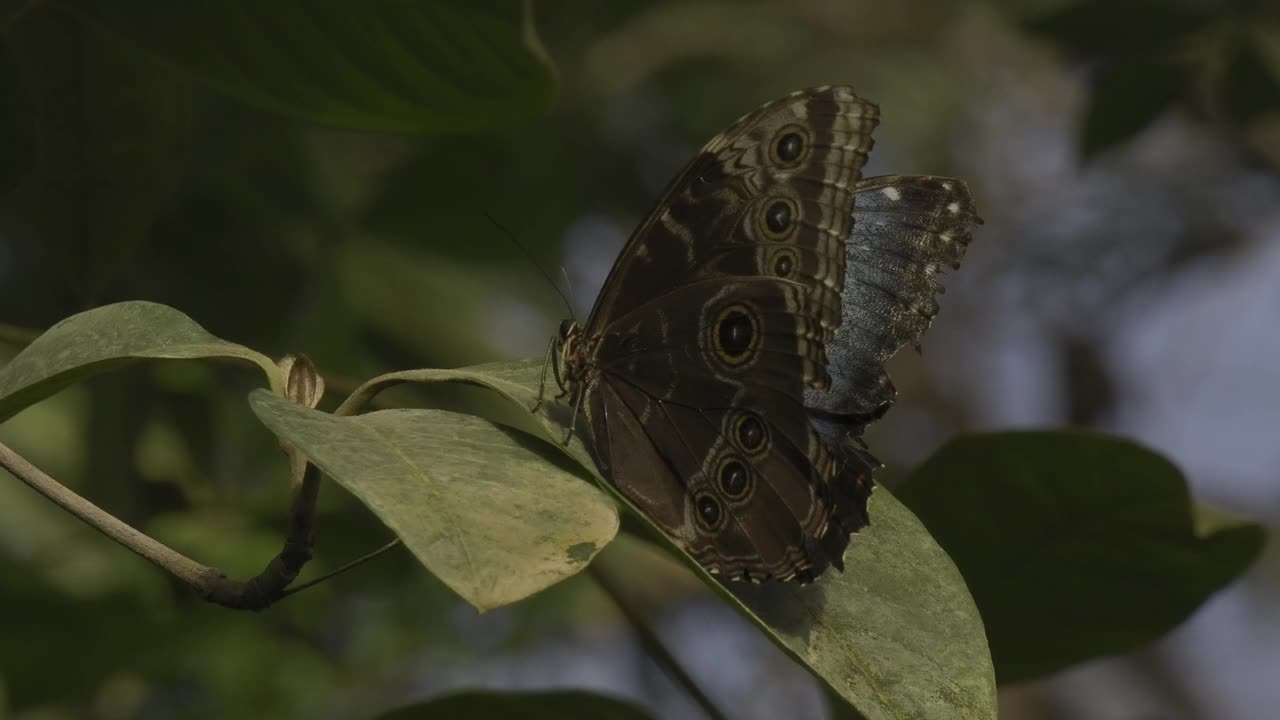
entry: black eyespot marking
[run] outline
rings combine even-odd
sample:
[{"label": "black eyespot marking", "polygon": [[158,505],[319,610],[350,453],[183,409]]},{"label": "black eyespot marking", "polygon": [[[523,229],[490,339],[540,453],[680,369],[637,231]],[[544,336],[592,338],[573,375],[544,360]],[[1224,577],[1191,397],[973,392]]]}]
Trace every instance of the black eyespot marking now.
[{"label": "black eyespot marking", "polygon": [[770,159],[774,165],[789,169],[796,168],[810,154],[809,131],[801,124],[791,123],[777,130],[769,150]]},{"label": "black eyespot marking", "polygon": [[769,205],[765,213],[765,222],[768,229],[775,234],[781,234],[786,232],[790,227],[792,223],[792,211],[791,206],[787,201],[778,200]]},{"label": "black eyespot marking", "polygon": [[754,337],[755,327],[750,317],[740,310],[733,310],[726,314],[720,321],[717,332],[721,349],[730,358],[738,358],[744,355],[750,350]]},{"label": "black eyespot marking", "polygon": [[736,434],[739,445],[748,452],[756,451],[763,446],[765,439],[765,430],[760,420],[754,416],[748,415],[739,422],[736,429]]},{"label": "black eyespot marking", "polygon": [[790,278],[794,270],[794,261],[790,254],[783,253],[778,255],[774,261],[773,269],[775,276],[785,279]]},{"label": "black eyespot marking", "polygon": [[725,495],[731,499],[738,499],[745,495],[749,484],[749,471],[743,463],[735,459],[731,459],[721,465],[719,473],[720,486]]},{"label": "black eyespot marking", "polygon": [[722,515],[722,511],[720,503],[716,498],[708,494],[701,494],[695,500],[695,507],[698,518],[705,529],[712,530],[716,529]]},{"label": "black eyespot marking", "polygon": [[791,132],[782,136],[776,143],[775,150],[777,157],[785,163],[793,163],[801,157],[804,149],[804,141],[800,134],[795,132]]},{"label": "black eyespot marking", "polygon": [[738,302],[721,307],[713,316],[715,320],[704,325],[703,347],[708,351],[708,357],[720,366],[726,366],[731,369],[747,368],[755,359],[762,339],[760,329],[761,325],[757,311],[748,303]]}]

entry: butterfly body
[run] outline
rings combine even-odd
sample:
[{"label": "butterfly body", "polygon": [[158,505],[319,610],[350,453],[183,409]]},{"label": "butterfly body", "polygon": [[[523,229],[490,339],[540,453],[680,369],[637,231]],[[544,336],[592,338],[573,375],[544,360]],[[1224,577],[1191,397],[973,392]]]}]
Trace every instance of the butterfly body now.
[{"label": "butterfly body", "polygon": [[707,569],[732,578],[809,581],[831,564],[841,569],[850,534],[868,524],[866,508],[875,461],[848,442],[857,417],[880,396],[823,398],[833,383],[858,382],[846,369],[829,367],[828,347],[843,351],[852,345],[840,331],[853,276],[846,277],[848,242],[853,229],[855,192],[879,116],[877,107],[842,86],[803,90],[760,107],[709,142],[681,173],[623,249],[584,325],[565,323],[556,342],[555,373],[602,474]]}]

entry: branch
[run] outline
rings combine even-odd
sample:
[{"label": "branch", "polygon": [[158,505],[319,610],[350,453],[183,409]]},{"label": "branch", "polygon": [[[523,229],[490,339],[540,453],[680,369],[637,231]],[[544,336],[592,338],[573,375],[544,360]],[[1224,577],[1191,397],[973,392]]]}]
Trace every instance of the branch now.
[{"label": "branch", "polygon": [[258,610],[266,608],[284,595],[284,591],[311,557],[311,530],[310,515],[314,507],[318,470],[307,464],[302,481],[294,485],[289,534],[282,549],[257,576],[243,582],[230,579],[222,572],[193,560],[139,531],[68,489],[0,442],[0,465],[41,494],[98,531],[169,573],[192,588],[205,600],[233,609]]}]

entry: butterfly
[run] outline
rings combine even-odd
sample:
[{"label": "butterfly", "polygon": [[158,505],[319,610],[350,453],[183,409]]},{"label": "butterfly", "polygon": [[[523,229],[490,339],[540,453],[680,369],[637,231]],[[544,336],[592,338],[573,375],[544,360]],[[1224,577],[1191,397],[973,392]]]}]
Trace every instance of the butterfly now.
[{"label": "butterfly", "polygon": [[843,86],[822,86],[793,93],[757,108],[711,140],[676,178],[624,246],[584,324],[565,320],[548,353],[560,394],[603,476],[704,567],[729,579],[811,581],[832,565],[841,570],[850,535],[869,524],[867,506],[877,462],[860,442],[861,430],[887,410],[896,395],[882,363],[906,342],[917,341],[938,310],[938,270],[959,264],[978,219],[966,186],[960,180],[922,176],[861,177],[879,118],[878,107]]}]

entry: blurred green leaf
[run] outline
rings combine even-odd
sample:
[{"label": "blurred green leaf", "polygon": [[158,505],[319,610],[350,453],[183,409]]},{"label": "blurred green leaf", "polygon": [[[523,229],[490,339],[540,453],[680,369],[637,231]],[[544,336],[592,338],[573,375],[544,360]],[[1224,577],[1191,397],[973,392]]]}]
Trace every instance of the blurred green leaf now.
[{"label": "blurred green leaf", "polygon": [[37,154],[37,139],[31,100],[20,70],[7,40],[0,34],[0,155],[4,160],[0,165],[0,197],[4,196],[25,178],[34,166]]},{"label": "blurred green leaf", "polygon": [[[417,358],[426,358],[442,364],[458,364],[466,360],[503,354],[500,338],[474,331],[478,328],[492,328],[500,324],[517,300],[512,297],[504,308],[502,302],[521,280],[531,284],[538,276],[532,272],[513,271],[504,264],[461,261],[439,254],[370,239],[344,246],[337,253],[337,287],[349,313],[370,328],[398,341]],[[445,347],[441,347],[443,339],[449,339]],[[484,244],[472,240],[473,246]]]},{"label": "blurred green leaf", "polygon": [[1175,0],[1087,0],[1067,5],[1057,10],[1035,18],[1025,24],[1027,31],[1042,36],[1073,54],[1087,58],[1143,55],[1167,51],[1186,41],[1191,34],[1205,27],[1212,18],[1212,13],[1202,6],[1194,6]]},{"label": "blurred green leaf", "polygon": [[506,125],[545,111],[554,97],[555,76],[532,28],[529,4],[507,1],[442,0],[426,3],[392,0],[346,3],[261,2],[200,0],[176,3],[122,0],[106,3],[89,0],[64,0],[62,4],[241,100],[314,123],[360,130],[428,134]]},{"label": "blurred green leaf", "polygon": [[593,486],[537,454],[533,439],[473,416],[437,410],[388,410],[344,418],[302,407],[261,390],[251,394],[251,405],[262,421],[360,499],[389,526],[432,573],[481,611],[518,601],[580,571],[617,534],[618,516],[613,503]]},{"label": "blurred green leaf", "polygon": [[595,720],[646,720],[651,717],[641,708],[629,702],[581,691],[541,692],[510,692],[466,691],[390,711],[377,716],[377,720],[430,720],[460,718],[479,720],[506,720],[511,717],[526,720],[566,720],[579,718]]},{"label": "blurred green leaf", "polygon": [[1280,57],[1271,58],[1271,53],[1280,50],[1280,29],[1261,27],[1246,33],[1239,44],[1233,47],[1222,80],[1222,100],[1229,117],[1236,122],[1247,123],[1262,114],[1280,110]]},{"label": "blurred green leaf", "polygon": [[[134,669],[139,658],[154,652],[163,652],[177,630],[173,616],[158,611],[152,603],[142,602],[138,593],[114,591],[88,597],[67,592],[39,575],[43,568],[18,563],[0,554],[0,596],[3,600],[0,620],[0,672],[8,689],[9,701],[17,708],[39,703],[72,702],[87,697],[108,674]],[[95,638],[93,642],[82,642],[87,637]]]},{"label": "blurred green leaf", "polygon": [[1179,470],[1162,456],[1122,439],[1082,432],[1017,432],[966,436],[946,444],[912,475],[899,494],[958,564],[983,614],[1000,683],[1019,682],[1043,676],[1085,660],[1133,649],[1157,639],[1183,621],[1211,595],[1239,576],[1258,557],[1265,535],[1258,525],[1241,524],[1198,535],[1187,486]]},{"label": "blurred green leaf", "polygon": [[[184,135],[189,114],[187,87],[167,68],[161,67],[138,51],[114,41],[106,33],[39,3],[30,5],[10,27],[5,38],[31,101],[28,120],[37,128],[32,148],[37,154],[34,170],[8,198],[0,220],[0,233],[11,239],[27,269],[0,288],[10,298],[22,298],[20,308],[44,304],[79,310],[100,303],[123,270],[137,261],[148,231],[177,188],[188,138]],[[25,319],[33,325],[49,322],[48,316]]]},{"label": "blurred green leaf", "polygon": [[1107,63],[1097,70],[1084,119],[1081,142],[1081,154],[1085,159],[1130,139],[1146,127],[1177,100],[1183,91],[1185,72],[1181,66],[1170,63],[1137,59],[1127,59]]},{"label": "blurred green leaf", "polygon": [[237,358],[256,363],[264,370],[273,386],[279,386],[279,371],[270,359],[251,349],[216,338],[179,311],[156,303],[133,301],[105,306],[74,315],[56,324],[34,341],[0,370],[0,423],[23,409],[82,379],[146,358],[190,359],[212,357]]},{"label": "blurred green leaf", "polygon": [[[914,516],[882,487],[871,498],[872,526],[856,535],[845,558],[848,572],[830,571],[810,585],[723,586],[674,545],[607,482],[601,484],[678,557],[779,646],[869,719],[908,717],[992,718],[996,716],[995,679],[979,613],[956,567]],[[543,361],[530,360],[451,370],[410,371],[389,376],[406,381],[460,381],[489,387],[528,409],[537,400]],[[541,435],[593,473],[598,473],[576,436],[568,447],[562,445],[568,408],[551,404],[546,414],[538,414]]]}]

